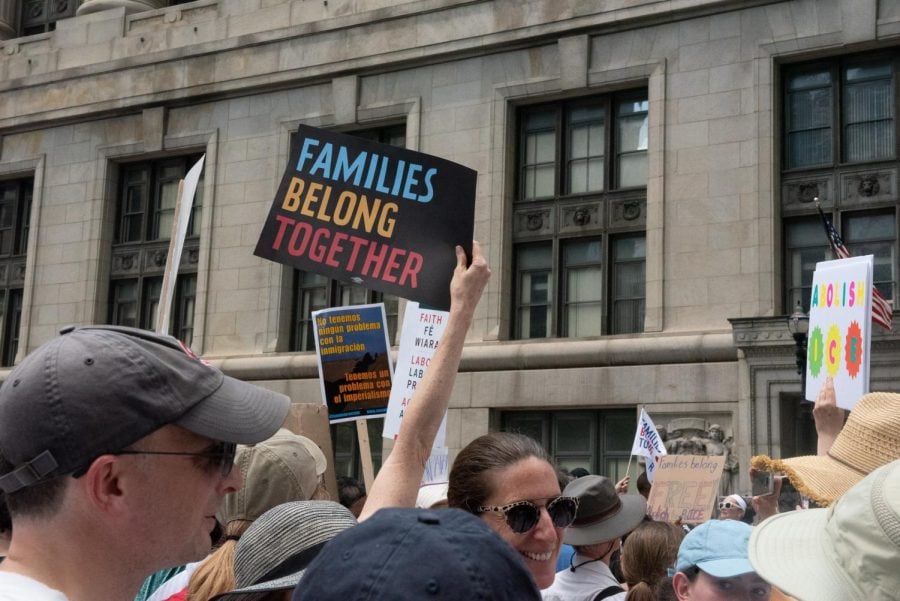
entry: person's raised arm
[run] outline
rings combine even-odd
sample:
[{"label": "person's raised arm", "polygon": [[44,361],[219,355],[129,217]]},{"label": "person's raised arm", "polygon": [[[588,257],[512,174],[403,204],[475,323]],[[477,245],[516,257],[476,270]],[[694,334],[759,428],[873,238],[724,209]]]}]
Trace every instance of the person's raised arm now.
[{"label": "person's raised arm", "polygon": [[823,386],[816,398],[813,413],[817,434],[817,452],[819,456],[826,455],[843,427],[845,412],[837,406],[833,380],[831,377],[827,377]]},{"label": "person's raised arm", "polygon": [[471,324],[475,309],[490,275],[490,270],[477,241],[473,243],[472,262],[468,267],[465,253],[461,247],[456,247],[457,263],[450,286],[451,302],[448,322],[434,355],[405,412],[393,449],[373,482],[359,520],[363,521],[380,509],[386,507],[410,507],[414,506],[426,462],[430,455],[436,435],[448,406],[464,345],[466,334]]}]

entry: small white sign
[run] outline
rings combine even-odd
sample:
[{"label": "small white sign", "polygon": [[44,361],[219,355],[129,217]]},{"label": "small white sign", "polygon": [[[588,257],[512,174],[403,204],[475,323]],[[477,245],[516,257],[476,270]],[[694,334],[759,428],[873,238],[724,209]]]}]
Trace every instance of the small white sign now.
[{"label": "small white sign", "polygon": [[[395,439],[399,432],[401,421],[408,405],[412,402],[415,390],[430,363],[448,321],[449,313],[444,311],[421,308],[417,302],[408,302],[405,310],[392,386],[385,417],[383,434],[384,438]],[[444,447],[446,434],[446,415],[445,415],[432,448]]]},{"label": "small white sign", "polygon": [[817,263],[814,275],[810,301],[810,315],[807,346],[807,365],[805,398],[813,402],[828,376],[833,377],[837,406],[851,410],[859,398],[868,392],[871,339],[871,296],[873,281],[873,255]]}]

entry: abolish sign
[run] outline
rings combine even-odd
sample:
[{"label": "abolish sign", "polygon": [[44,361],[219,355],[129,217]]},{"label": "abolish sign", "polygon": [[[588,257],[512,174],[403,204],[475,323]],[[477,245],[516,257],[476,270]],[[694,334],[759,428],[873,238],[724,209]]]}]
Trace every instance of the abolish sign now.
[{"label": "abolish sign", "polygon": [[293,140],[289,163],[255,250],[255,255],[305,270],[424,303],[442,309],[449,309],[449,283],[456,263],[454,247],[460,244],[470,254],[473,234],[476,171],[440,158],[307,126],[300,126]]}]

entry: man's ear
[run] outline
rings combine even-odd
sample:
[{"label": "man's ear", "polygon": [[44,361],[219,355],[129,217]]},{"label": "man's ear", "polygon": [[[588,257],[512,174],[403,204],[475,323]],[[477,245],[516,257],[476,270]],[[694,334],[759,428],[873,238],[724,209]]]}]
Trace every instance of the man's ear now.
[{"label": "man's ear", "polygon": [[103,455],[94,460],[84,475],[78,479],[90,502],[104,511],[116,511],[121,509],[124,497],[123,476],[127,475],[126,471],[129,466],[121,461],[119,457],[112,455]]},{"label": "man's ear", "polygon": [[689,592],[691,582],[683,572],[677,572],[674,576],[672,582],[673,588],[679,601],[686,601],[690,599]]}]

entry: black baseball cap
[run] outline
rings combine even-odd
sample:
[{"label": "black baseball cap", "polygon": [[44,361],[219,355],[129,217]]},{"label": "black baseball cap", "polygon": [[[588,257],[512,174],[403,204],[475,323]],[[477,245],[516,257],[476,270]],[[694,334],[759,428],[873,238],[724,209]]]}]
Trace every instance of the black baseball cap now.
[{"label": "black baseball cap", "polygon": [[175,338],[139,329],[116,326],[64,327],[60,335],[32,352],[10,373],[0,388],[0,455],[15,467],[8,473],[0,474],[0,488],[7,494],[87,467],[97,456],[121,450],[169,423],[217,441],[253,444],[269,438],[282,425],[291,403],[288,397],[230,377],[198,358],[189,348]]}]

